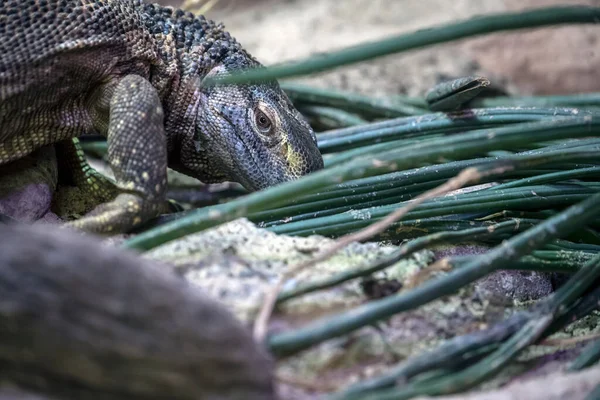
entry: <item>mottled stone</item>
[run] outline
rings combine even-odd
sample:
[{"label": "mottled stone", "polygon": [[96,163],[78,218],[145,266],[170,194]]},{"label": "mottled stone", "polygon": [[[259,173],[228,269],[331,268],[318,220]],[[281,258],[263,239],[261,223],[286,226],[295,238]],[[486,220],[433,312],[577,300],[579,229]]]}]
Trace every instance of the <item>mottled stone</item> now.
[{"label": "mottled stone", "polygon": [[[315,253],[332,244],[333,240],[319,236],[297,237],[278,235],[267,230],[258,228],[247,220],[242,219],[164,245],[149,252],[147,256],[171,263],[188,279],[235,309],[237,315],[246,320],[252,319],[261,303],[263,294],[291,266],[310,259]],[[383,246],[376,243],[353,243],[326,261],[300,272],[286,283],[285,289],[291,289],[301,284],[324,279],[352,268],[365,267],[395,250],[396,246]],[[312,315],[330,310],[354,306],[366,299],[359,281],[355,280],[331,289],[314,293],[286,303],[282,308],[289,312]],[[430,253],[422,252],[389,268],[385,275],[391,278],[403,280],[430,261]]]},{"label": "mottled stone", "polygon": [[54,213],[50,211],[49,211],[37,221],[38,223],[53,224],[58,224],[63,222],[61,218],[60,218]]},{"label": "mottled stone", "polygon": [[419,397],[415,400],[533,400],[581,400],[588,399],[587,395],[593,390],[600,380],[600,366],[575,373],[570,373],[558,372],[529,381],[520,381],[509,385],[501,389],[468,394],[464,394],[449,396],[427,397]]},{"label": "mottled stone", "polygon": [[37,220],[46,214],[50,207],[52,199],[52,192],[51,188],[44,184],[30,184],[8,194],[0,199],[0,213],[8,216],[22,222],[32,222]]},{"label": "mottled stone", "polygon": [[[480,298],[489,300],[493,303],[498,304],[511,305],[514,301],[521,302],[536,300],[546,296],[553,292],[553,286],[550,274],[538,272],[509,270],[501,270],[492,273],[485,277],[479,280],[475,284],[475,292]],[[457,246],[447,246],[441,247],[435,251],[436,258],[459,256],[476,255],[485,253],[491,248],[478,244],[462,244]]]},{"label": "mottled stone", "polygon": [[513,301],[522,302],[540,299],[552,293],[553,289],[551,279],[549,274],[540,272],[530,271],[500,270],[502,271],[497,271],[478,281],[475,286],[477,291],[484,297],[493,297],[497,301]]},{"label": "mottled stone", "polygon": [[52,196],[57,184],[58,175],[54,147],[44,147],[28,156],[7,165],[0,166],[0,213],[22,222],[33,222],[43,217],[51,208]]}]

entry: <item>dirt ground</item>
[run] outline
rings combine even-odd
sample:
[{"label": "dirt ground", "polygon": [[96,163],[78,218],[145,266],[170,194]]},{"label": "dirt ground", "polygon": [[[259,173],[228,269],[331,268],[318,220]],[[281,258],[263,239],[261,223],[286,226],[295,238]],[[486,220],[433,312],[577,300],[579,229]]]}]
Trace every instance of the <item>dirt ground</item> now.
[{"label": "dirt ground", "polygon": [[[592,25],[574,26],[542,29],[506,34],[495,34],[383,58],[301,80],[325,87],[334,87],[374,95],[403,94],[420,95],[442,78],[481,73],[514,93],[531,94],[555,94],[596,91],[600,90],[600,28]],[[311,1],[287,0],[219,0],[207,14],[210,18],[224,22],[229,31],[262,62],[267,65],[306,57],[310,55],[464,19],[480,14],[520,10],[551,5],[600,5],[600,0],[430,0],[426,1],[406,0],[315,0]],[[169,0],[173,4],[182,2],[177,0]]]}]

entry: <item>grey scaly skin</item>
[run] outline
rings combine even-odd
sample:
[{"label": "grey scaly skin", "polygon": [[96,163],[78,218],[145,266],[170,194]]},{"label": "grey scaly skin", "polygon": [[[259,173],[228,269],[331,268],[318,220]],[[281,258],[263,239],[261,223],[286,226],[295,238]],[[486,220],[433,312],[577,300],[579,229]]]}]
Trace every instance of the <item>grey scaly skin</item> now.
[{"label": "grey scaly skin", "polygon": [[324,167],[314,133],[276,82],[230,86],[202,86],[205,77],[225,75],[242,69],[260,67],[260,63],[251,56],[219,25],[200,16],[135,0],[5,0],[0,3],[0,165],[19,159],[46,145],[66,142],[81,135],[99,133],[107,136],[109,162],[113,170],[120,193],[114,200],[100,206],[87,216],[71,223],[75,227],[94,232],[119,232],[128,230],[157,214],[164,205],[167,180],[167,166],[208,183],[236,180],[250,190],[257,190],[294,179]]}]

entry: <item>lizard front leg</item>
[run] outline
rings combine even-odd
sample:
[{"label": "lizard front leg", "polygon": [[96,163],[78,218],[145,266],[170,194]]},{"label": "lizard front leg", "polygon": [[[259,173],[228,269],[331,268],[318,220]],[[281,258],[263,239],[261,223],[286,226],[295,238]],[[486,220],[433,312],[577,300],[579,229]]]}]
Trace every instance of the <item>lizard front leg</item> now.
[{"label": "lizard front leg", "polygon": [[125,232],[156,215],[164,208],[167,182],[167,148],[162,105],[155,89],[146,79],[136,75],[128,75],[120,80],[114,89],[103,92],[110,97],[109,103],[108,132],[108,160],[115,176],[120,193],[113,201],[101,205],[83,218],[69,223],[70,226],[90,232],[103,233],[112,233]]}]

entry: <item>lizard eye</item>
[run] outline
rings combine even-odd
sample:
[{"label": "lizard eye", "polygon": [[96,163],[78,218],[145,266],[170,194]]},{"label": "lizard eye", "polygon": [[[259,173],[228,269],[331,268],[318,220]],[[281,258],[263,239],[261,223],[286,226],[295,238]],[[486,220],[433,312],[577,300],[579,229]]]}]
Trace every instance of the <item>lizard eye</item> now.
[{"label": "lizard eye", "polygon": [[265,113],[260,110],[256,110],[255,115],[255,121],[256,125],[258,128],[262,133],[268,133],[271,131],[272,123],[271,121]]}]

